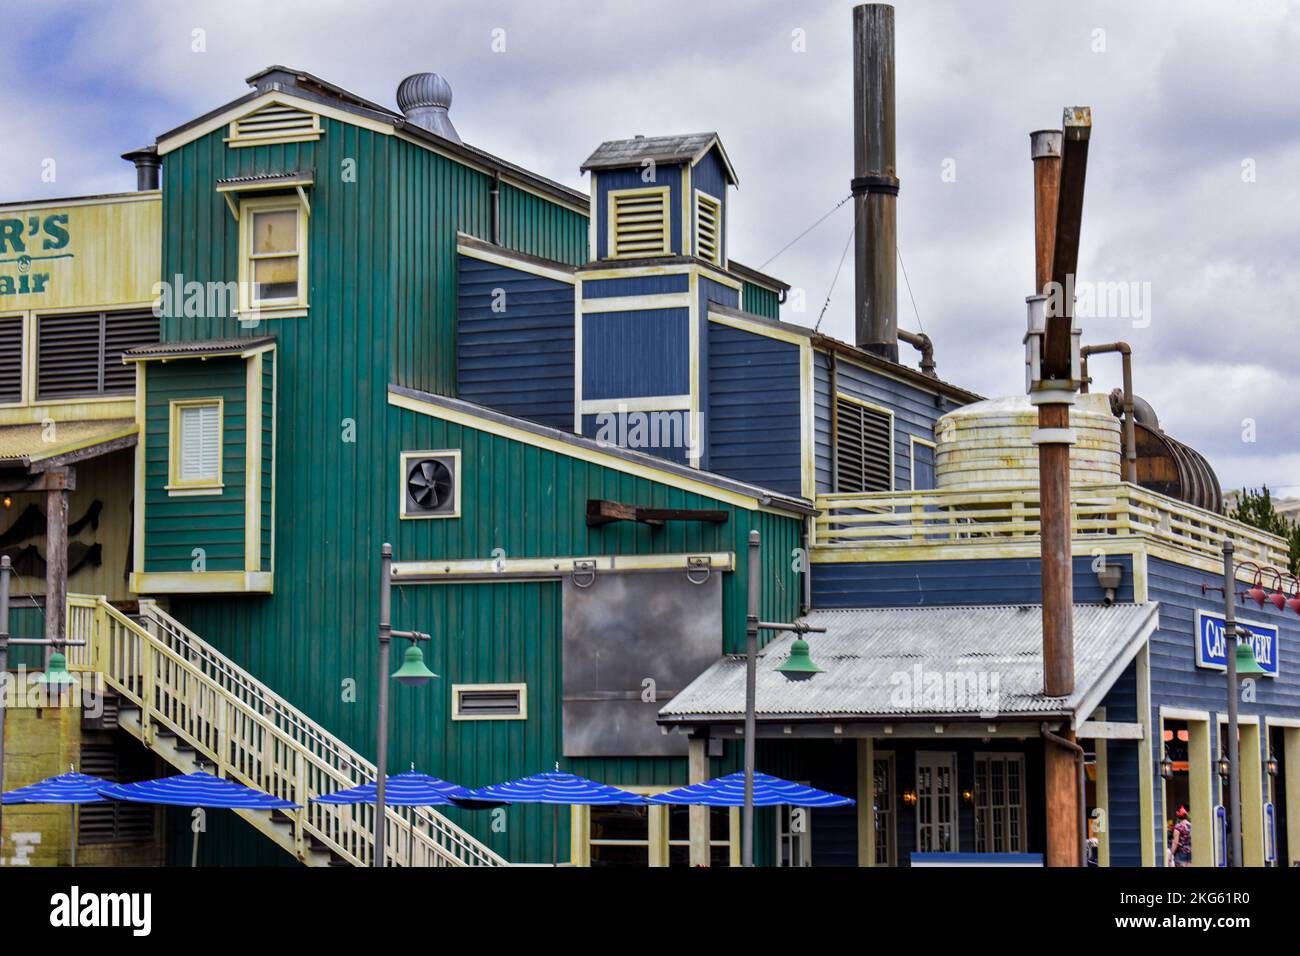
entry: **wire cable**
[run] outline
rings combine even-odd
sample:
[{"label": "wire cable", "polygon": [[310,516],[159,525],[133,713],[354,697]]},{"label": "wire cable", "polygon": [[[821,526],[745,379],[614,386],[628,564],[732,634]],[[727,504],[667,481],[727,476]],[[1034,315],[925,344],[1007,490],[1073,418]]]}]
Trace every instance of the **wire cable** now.
[{"label": "wire cable", "polygon": [[775,254],[758,267],[760,271],[764,269],[828,218],[839,208],[852,198],[852,192],[840,200],[826,213],[783,247]]}]

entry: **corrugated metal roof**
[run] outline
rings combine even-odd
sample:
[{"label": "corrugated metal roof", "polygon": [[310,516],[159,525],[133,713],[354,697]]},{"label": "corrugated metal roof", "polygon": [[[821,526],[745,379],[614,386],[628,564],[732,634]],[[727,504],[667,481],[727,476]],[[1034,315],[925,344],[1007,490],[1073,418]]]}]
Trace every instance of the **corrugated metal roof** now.
[{"label": "corrugated metal roof", "polygon": [[[812,719],[878,717],[979,717],[1075,714],[1085,718],[1158,625],[1158,603],[1102,605],[1084,604],[1074,606],[1075,692],[1064,699],[1043,696],[1041,605],[828,610],[811,613],[803,621],[828,630],[807,635],[813,660],[825,671],[806,680],[790,680],[776,670],[787,661],[795,635],[785,634],[766,647],[757,664],[756,707],[760,719]],[[743,717],[745,658],[732,654],[716,662],[660,710],[660,721],[737,720]]]},{"label": "corrugated metal roof", "polygon": [[138,429],[133,418],[58,422],[51,432],[41,423],[0,427],[0,466],[20,465],[25,468],[36,462],[84,451],[89,451],[99,445],[135,435]]},{"label": "corrugated metal roof", "polygon": [[176,357],[190,357],[200,355],[240,355],[247,351],[261,348],[276,341],[275,336],[260,336],[258,337],[231,338],[160,343],[133,348],[123,354],[124,361],[130,361],[134,359],[160,359]]},{"label": "corrugated metal roof", "polygon": [[739,181],[715,131],[667,136],[640,136],[629,139],[606,141],[599,146],[579,168],[583,171],[594,169],[617,168],[637,166],[646,161],[665,164],[694,163],[716,145],[719,151],[731,182],[735,184]]}]

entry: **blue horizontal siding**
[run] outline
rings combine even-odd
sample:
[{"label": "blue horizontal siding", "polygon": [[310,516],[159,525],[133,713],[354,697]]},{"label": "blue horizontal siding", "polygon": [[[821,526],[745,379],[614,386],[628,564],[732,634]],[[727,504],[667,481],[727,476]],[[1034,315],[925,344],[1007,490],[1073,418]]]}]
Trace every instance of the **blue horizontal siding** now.
[{"label": "blue horizontal siding", "polygon": [[[815,563],[811,565],[813,607],[819,608],[1006,605],[1037,604],[1042,602],[1040,562],[1037,558],[1000,559],[846,563]],[[1075,603],[1098,603],[1105,597],[1091,568],[1091,556],[1074,556],[1073,563]],[[1117,601],[1133,601],[1131,558],[1117,555],[1107,559],[1125,569]]]},{"label": "blue horizontal siding", "polygon": [[610,399],[685,394],[689,393],[689,308],[587,313],[583,315],[583,342],[582,395],[585,400]]},{"label": "blue horizontal siding", "polygon": [[611,445],[630,448],[680,464],[689,464],[690,452],[689,445],[690,439],[688,413],[682,409],[676,411],[620,413],[609,412],[583,416],[582,435]]},{"label": "blue horizontal siding", "polygon": [[708,433],[709,469],[719,473],[790,494],[800,494],[800,379],[798,346],[712,322],[708,326]]},{"label": "blue horizontal siding", "polygon": [[665,294],[686,293],[689,289],[689,276],[685,273],[669,275],[641,276],[583,280],[582,285],[582,295],[584,299]]},{"label": "blue horizontal siding", "polygon": [[[457,359],[458,397],[523,418],[567,430],[572,428],[574,401],[574,290],[571,284],[460,255],[459,260]],[[500,303],[501,311],[493,311],[493,303]]]},{"label": "blue horizontal siding", "polygon": [[[1106,822],[1110,851],[1110,866],[1141,866],[1141,834],[1139,761],[1144,751],[1139,741],[1111,740],[1106,742],[1109,814]],[[1138,717],[1137,661],[1130,663],[1108,692],[1101,704],[1107,721],[1136,722]]]}]

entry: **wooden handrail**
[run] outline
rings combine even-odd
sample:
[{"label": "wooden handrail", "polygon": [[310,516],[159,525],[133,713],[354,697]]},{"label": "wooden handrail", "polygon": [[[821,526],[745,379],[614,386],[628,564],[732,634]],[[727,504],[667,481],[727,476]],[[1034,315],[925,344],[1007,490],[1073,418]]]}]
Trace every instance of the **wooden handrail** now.
[{"label": "wooden handrail", "polygon": [[[309,836],[350,864],[367,867],[373,859],[374,807],[316,804],[311,798],[374,780],[375,766],[149,601],[141,602],[141,623],[135,622],[98,596],[68,595],[68,636],[88,643],[76,663],[102,673],[105,683],[138,709],[145,742],[151,744],[160,730],[171,734],[216,767],[222,775],[300,804],[300,809],[281,813],[292,822],[296,851],[304,858]],[[388,865],[441,866],[506,865],[503,858],[432,808],[416,808],[409,820],[392,807],[386,811]]]},{"label": "wooden handrail", "polygon": [[[997,489],[819,494],[813,549],[830,550],[881,546],[937,548],[953,544],[992,543],[1039,536],[1038,488],[1020,485]],[[1261,564],[1286,567],[1289,549],[1284,539],[1243,523],[1127,482],[1114,484],[1077,486],[1073,489],[1072,512],[1075,536],[1139,535],[1204,557],[1219,558],[1223,538],[1230,535],[1236,543],[1239,557]]]}]

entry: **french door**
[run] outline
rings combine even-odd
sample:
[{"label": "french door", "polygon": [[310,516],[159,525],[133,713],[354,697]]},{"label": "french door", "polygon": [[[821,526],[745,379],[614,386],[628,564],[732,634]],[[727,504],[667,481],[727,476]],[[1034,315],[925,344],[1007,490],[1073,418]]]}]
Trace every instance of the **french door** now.
[{"label": "french door", "polygon": [[958,847],[955,754],[950,752],[918,752],[916,756],[916,819],[918,852],[956,852]]}]

